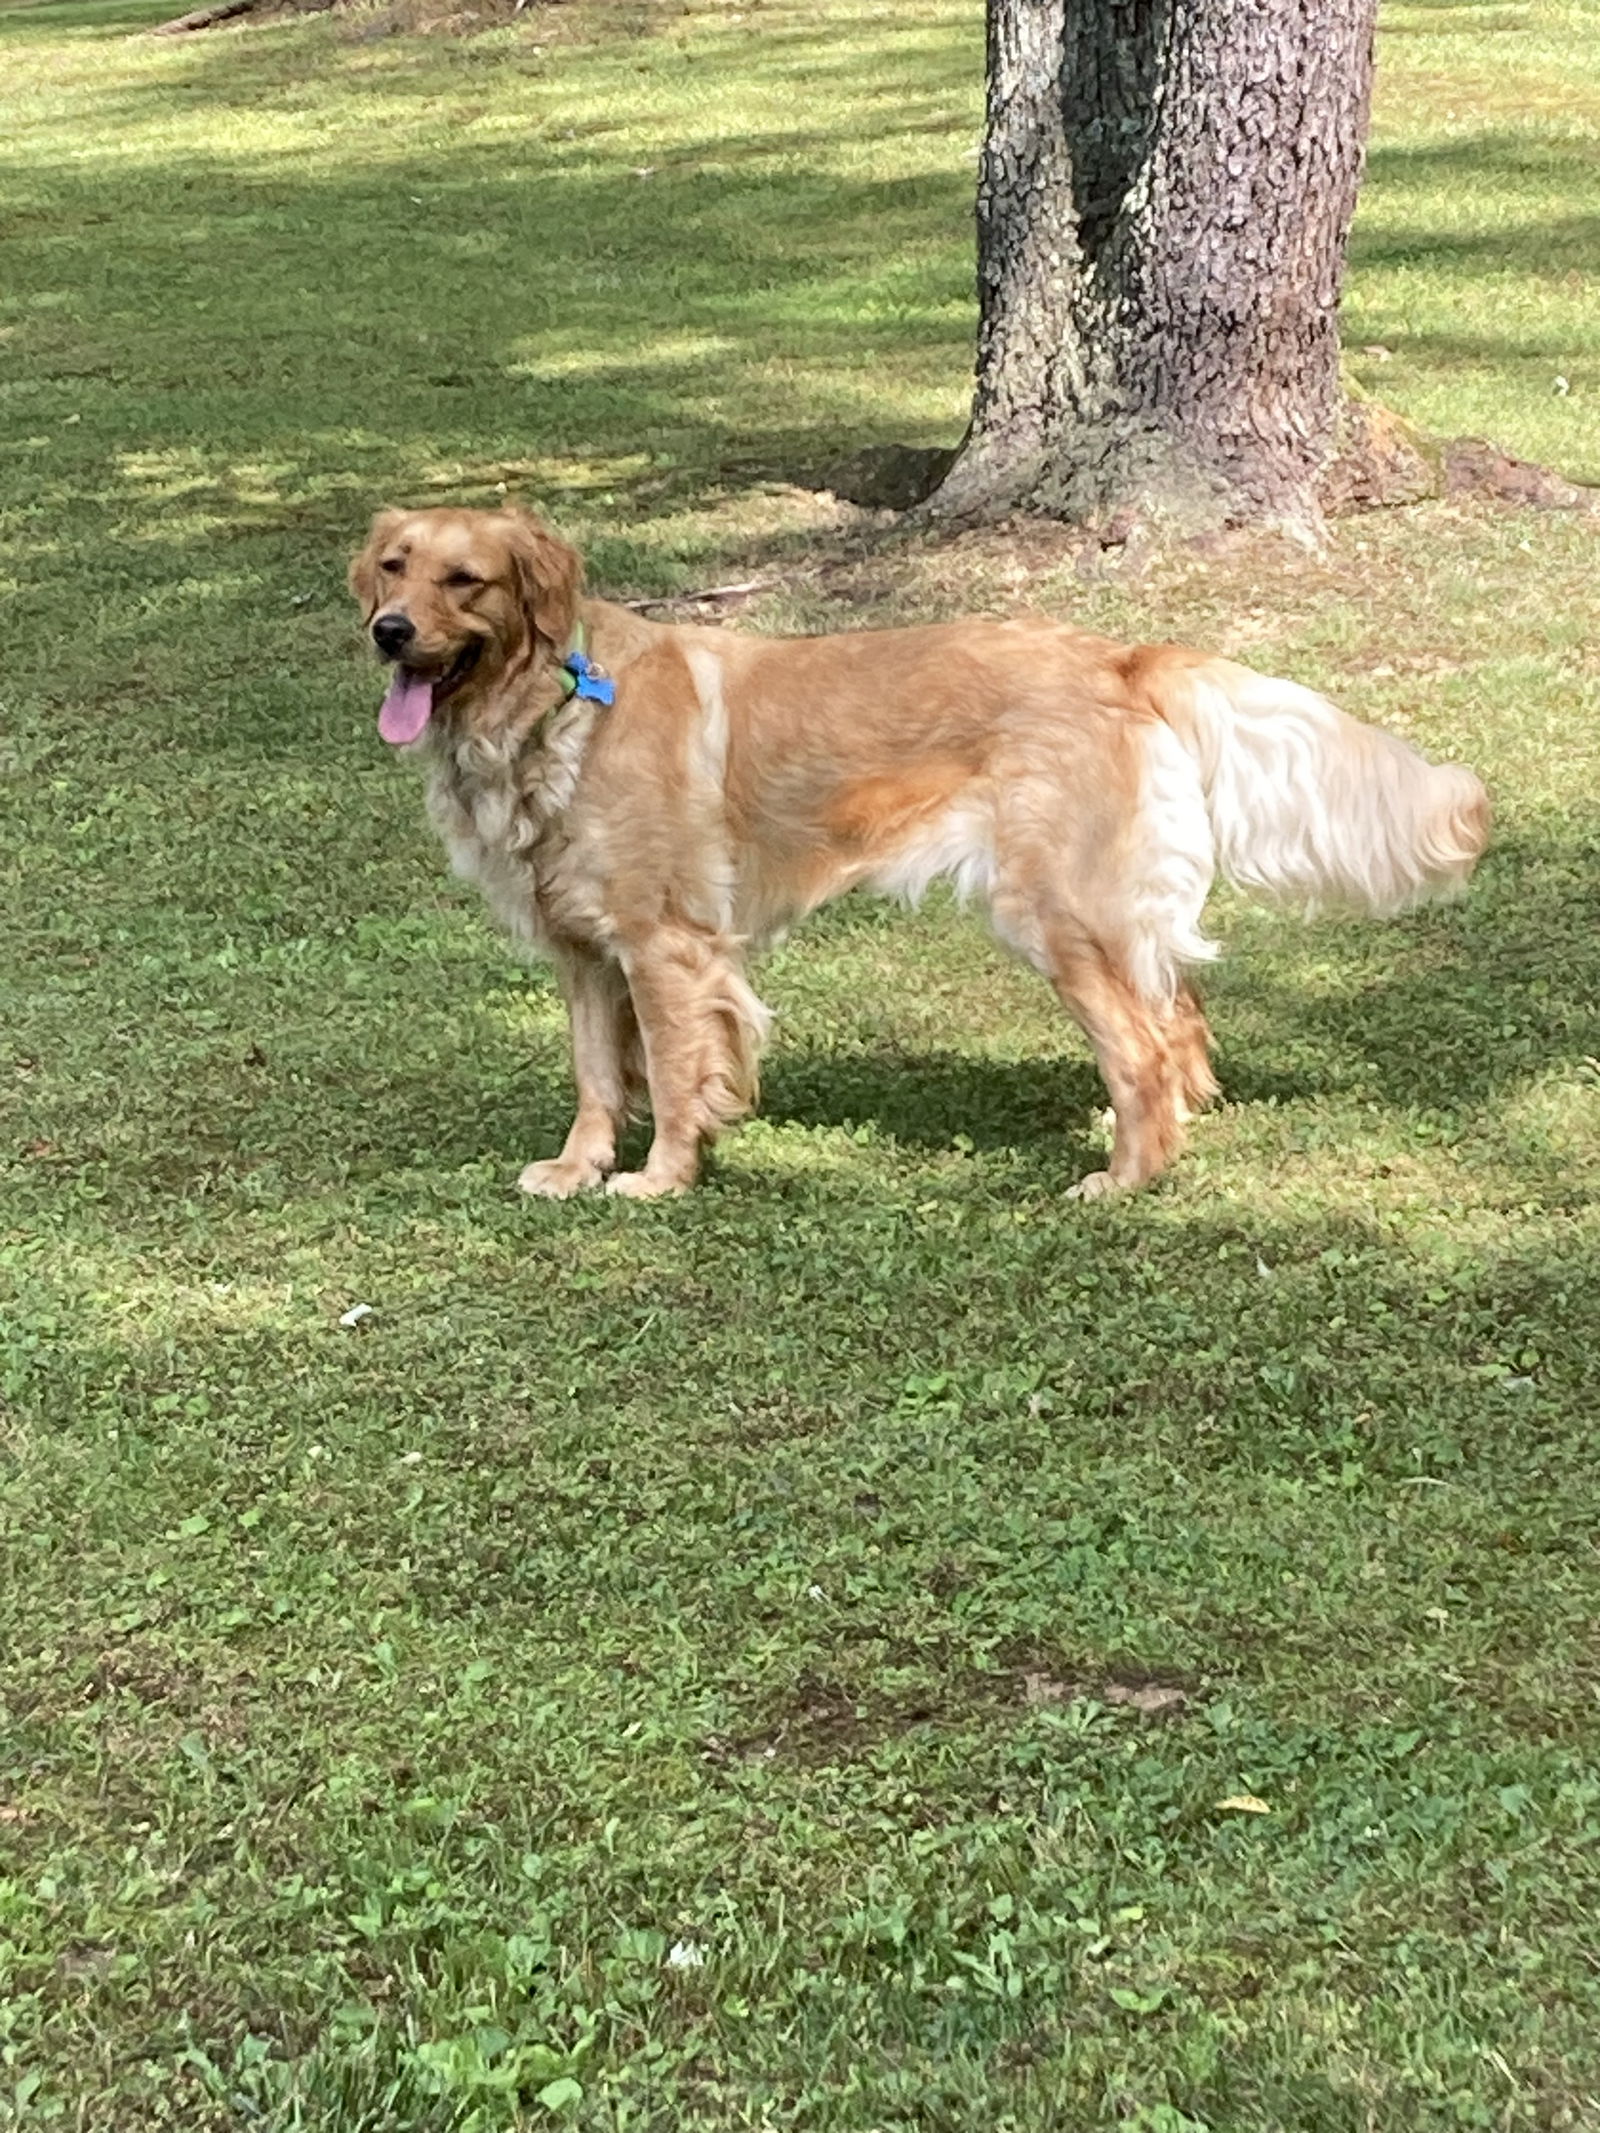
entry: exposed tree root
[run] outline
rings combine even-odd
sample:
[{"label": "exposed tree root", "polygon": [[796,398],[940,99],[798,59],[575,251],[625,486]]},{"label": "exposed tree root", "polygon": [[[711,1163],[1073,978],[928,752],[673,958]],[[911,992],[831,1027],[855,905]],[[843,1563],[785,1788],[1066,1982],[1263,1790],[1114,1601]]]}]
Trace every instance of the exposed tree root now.
[{"label": "exposed tree root", "polygon": [[1319,499],[1329,518],[1369,509],[1407,505],[1432,497],[1468,493],[1488,495],[1504,502],[1544,509],[1590,512],[1600,509],[1600,491],[1574,484],[1553,470],[1519,459],[1480,437],[1437,438],[1420,431],[1380,404],[1350,391],[1346,398],[1336,450],[1319,483]]},{"label": "exposed tree root", "polygon": [[[1469,493],[1489,496],[1510,505],[1585,513],[1600,512],[1600,490],[1575,484],[1553,470],[1519,459],[1480,437],[1437,438],[1420,431],[1387,408],[1350,389],[1344,403],[1334,452],[1316,484],[1316,503],[1324,520],[1413,504],[1432,498]],[[886,444],[865,449],[821,471],[816,481],[848,502],[876,509],[940,517],[939,494],[958,451]],[[1092,547],[1111,548],[1168,541],[1182,533],[1158,507],[1143,508],[1137,495],[1082,528]],[[997,518],[1053,517],[1058,514],[1026,503],[995,512]],[[1224,504],[1215,533],[1224,533],[1232,522]],[[1300,536],[1315,545],[1317,530],[1313,523]]]}]

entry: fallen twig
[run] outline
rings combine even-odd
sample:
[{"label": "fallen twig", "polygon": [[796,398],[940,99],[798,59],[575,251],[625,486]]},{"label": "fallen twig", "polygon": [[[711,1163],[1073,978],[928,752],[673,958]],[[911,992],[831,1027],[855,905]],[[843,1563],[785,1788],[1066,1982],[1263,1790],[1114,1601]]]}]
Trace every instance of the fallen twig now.
[{"label": "fallen twig", "polygon": [[176,35],[201,30],[255,10],[265,0],[213,0],[213,4],[194,9],[182,15],[152,26],[150,35]]},{"label": "fallen twig", "polygon": [[684,593],[623,601],[618,603],[635,611],[686,604],[697,604],[746,596],[769,588],[774,581],[759,579],[753,579]]}]

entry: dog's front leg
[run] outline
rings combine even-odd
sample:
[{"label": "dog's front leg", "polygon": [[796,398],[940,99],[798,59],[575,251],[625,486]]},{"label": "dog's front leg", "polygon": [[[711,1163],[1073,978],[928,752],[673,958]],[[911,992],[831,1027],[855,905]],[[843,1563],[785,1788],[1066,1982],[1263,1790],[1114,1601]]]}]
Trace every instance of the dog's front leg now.
[{"label": "dog's front leg", "polygon": [[718,936],[686,927],[659,929],[625,950],[622,958],[643,1044],[655,1135],[643,1169],[611,1177],[607,1190],[629,1197],[652,1197],[684,1190],[696,1180],[703,1143],[751,1108],[756,1096],[758,1056],[767,1016],[744,979],[736,947]]},{"label": "dog's front leg", "polygon": [[519,1177],[520,1190],[535,1196],[563,1198],[599,1184],[615,1165],[617,1136],[627,1117],[631,1095],[638,1082],[638,1031],[625,977],[617,963],[582,950],[558,954],[556,968],[568,1009],[578,1107],[560,1156],[528,1164]]}]

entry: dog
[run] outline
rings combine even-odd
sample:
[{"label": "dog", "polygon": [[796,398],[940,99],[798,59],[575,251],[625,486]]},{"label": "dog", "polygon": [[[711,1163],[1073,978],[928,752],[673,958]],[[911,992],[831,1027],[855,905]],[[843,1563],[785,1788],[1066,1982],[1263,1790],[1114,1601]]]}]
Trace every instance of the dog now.
[{"label": "dog", "polygon": [[[1190,1117],[1216,1092],[1207,1023],[1185,971],[1218,952],[1200,929],[1212,877],[1306,906],[1339,904],[1382,915],[1463,887],[1487,841],[1485,789],[1466,768],[1433,766],[1392,734],[1358,722],[1309,689],[1177,645],[1125,645],[1046,619],[968,619],[922,627],[787,639],[661,622],[585,594],[579,553],[528,512],[434,508],[381,511],[349,573],[373,645],[392,670],[378,731],[426,767],[429,811],[458,874],[476,883],[507,932],[553,962],[569,1013],[578,1110],[561,1152],[521,1171],[524,1192],[560,1198],[594,1186],[634,1198],[679,1192],[694,1183],[705,1144],[753,1106],[768,1015],[746,979],[747,950],[858,884],[915,902],[938,877],[985,905],[995,934],[1043,975],[1090,1040],[1113,1105],[1110,1163],[1071,1188],[1080,1199],[1143,1185],[1165,1168]],[[616,1170],[618,1132],[647,1098],[654,1134],[642,1169]]]}]

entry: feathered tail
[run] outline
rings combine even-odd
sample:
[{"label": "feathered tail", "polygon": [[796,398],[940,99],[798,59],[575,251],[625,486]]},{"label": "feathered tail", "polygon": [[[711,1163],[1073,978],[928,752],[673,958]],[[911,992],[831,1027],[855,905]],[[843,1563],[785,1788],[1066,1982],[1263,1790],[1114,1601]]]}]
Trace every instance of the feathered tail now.
[{"label": "feathered tail", "polygon": [[1198,767],[1220,871],[1243,889],[1313,908],[1333,903],[1385,915],[1464,886],[1487,841],[1490,808],[1482,783],[1462,766],[1433,766],[1399,738],[1353,719],[1317,693],[1229,662],[1170,647],[1144,648],[1137,655],[1137,677],[1151,705],[1185,745]]}]

